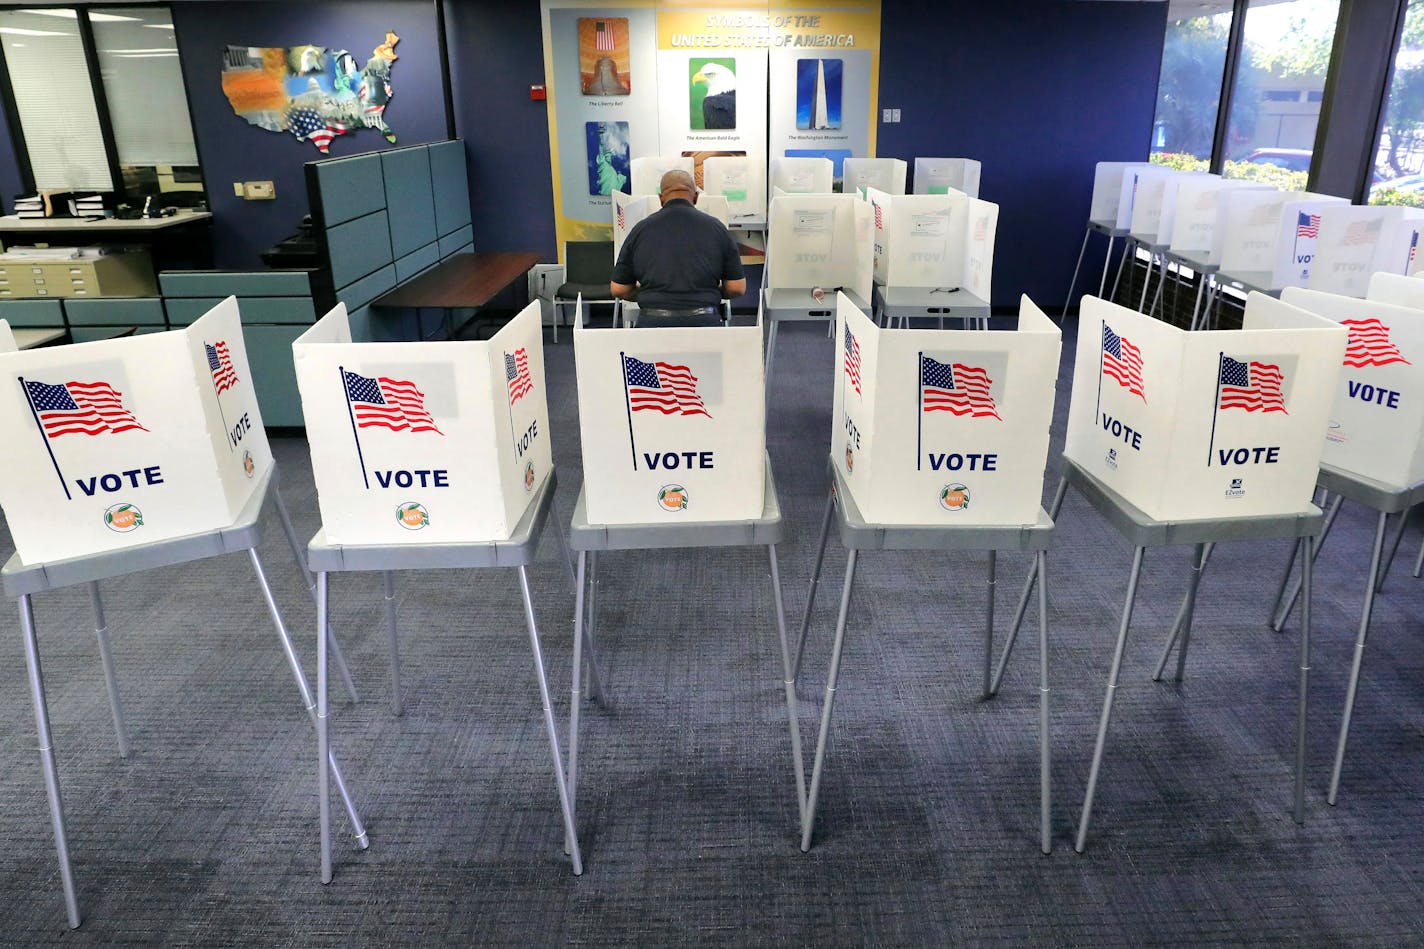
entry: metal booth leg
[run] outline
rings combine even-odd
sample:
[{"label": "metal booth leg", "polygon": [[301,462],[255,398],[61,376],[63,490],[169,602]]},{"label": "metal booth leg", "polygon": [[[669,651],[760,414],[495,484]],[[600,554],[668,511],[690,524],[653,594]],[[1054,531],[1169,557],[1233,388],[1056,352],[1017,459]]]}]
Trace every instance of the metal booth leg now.
[{"label": "metal booth leg", "polygon": [[90,582],[89,587],[95,618],[96,637],[115,729],[117,747],[120,757],[127,758],[129,753],[129,745],[124,711],[119,690],[116,672],[113,661],[108,627],[98,582]]},{"label": "metal booth leg", "polygon": [[[248,552],[262,594],[298,688],[302,702],[314,726],[319,726],[316,703],[294,648],[289,634],[276,603],[256,549],[249,547]],[[369,839],[353,803],[338,762],[334,754],[328,750],[327,756],[331,776],[351,822],[354,835],[359,846],[363,849],[369,848]]]},{"label": "metal booth leg", "polygon": [[810,619],[817,591],[834,510],[835,499],[833,486],[828,494],[818,548],[800,629],[796,653],[791,673],[793,681],[798,678],[803,657]]},{"label": "metal booth leg", "polygon": [[1107,733],[1119,678],[1121,664],[1133,609],[1145,548],[1138,546],[1135,550],[1119,632],[1110,668],[1107,687],[1090,768],[1089,776],[1075,843],[1075,850],[1079,853],[1083,852],[1104,751]]},{"label": "metal booth leg", "polygon": [[798,825],[804,825],[806,796],[804,762],[799,725],[798,704],[791,657],[786,628],[784,604],[779,573],[776,545],[771,543],[767,548],[778,638],[783,662],[783,683],[788,713],[798,806]]},{"label": "metal booth leg", "polygon": [[586,699],[596,699],[605,706],[608,700],[603,679],[597,662],[596,647],[596,638],[599,602],[598,591],[598,566],[599,560],[598,551],[591,551],[588,556],[588,586],[587,607],[588,613],[583,635],[584,640],[589,652],[584,661],[584,670],[587,674],[584,686]]},{"label": "metal booth leg", "polygon": [[1060,318],[1060,322],[1065,318],[1073,299],[1073,294],[1092,231],[1091,227],[1085,227],[1084,235],[1073,274]]},{"label": "metal booth leg", "polygon": [[563,768],[563,759],[559,747],[542,653],[533,607],[526,565],[518,568],[521,592],[536,671],[545,726],[548,737],[566,836],[566,843],[571,844],[573,869],[574,875],[582,875],[583,869],[574,823],[572,806]]},{"label": "metal booth leg", "polygon": [[1204,273],[1198,272],[1198,286],[1194,301],[1193,308],[1189,325],[1189,331],[1194,331],[1198,329],[1198,318],[1201,307],[1204,292],[1208,277]]},{"label": "metal booth leg", "polygon": [[399,716],[402,710],[401,680],[395,578],[393,571],[383,571],[384,597],[384,608],[388,634],[390,659],[391,683],[391,702],[393,714]]},{"label": "metal booth leg", "polygon": [[1309,537],[1300,540],[1304,596],[1302,611],[1302,631],[1300,653],[1299,684],[1294,802],[1294,816],[1297,824],[1303,824],[1305,819],[1304,793],[1307,743],[1307,718],[1310,662],[1313,559],[1306,556],[1310,543]]},{"label": "metal booth leg", "polygon": [[1045,855],[1051,852],[1051,769],[1050,706],[1048,639],[1047,550],[1039,550],[1035,559],[1040,580],[1038,585],[1039,609],[1040,708],[1040,803],[1041,849]]},{"label": "metal booth leg", "polygon": [[1419,578],[1424,571],[1424,541],[1422,541],[1417,559],[1411,575],[1415,578]]},{"label": "metal booth leg", "polygon": [[1378,519],[1373,546],[1370,569],[1361,619],[1359,625],[1336,751],[1327,798],[1327,802],[1332,805],[1336,804],[1351,720],[1357,693],[1368,629],[1370,622],[1375,592],[1375,584],[1380,566],[1388,514],[1381,512]]},{"label": "metal booth leg", "polygon": [[48,711],[36,638],[32,603],[29,595],[21,595],[18,600],[27,666],[38,739],[38,749],[40,754],[69,927],[77,928],[81,921],[68,849],[62,798],[50,731]]},{"label": "metal booth leg", "polygon": [[[994,611],[995,603],[997,551],[989,550],[986,585],[987,591],[985,630],[985,644],[983,678],[983,697],[986,699],[991,697],[994,651],[993,637],[994,633]],[[1039,565],[1035,557],[1035,568],[1037,569]]]},{"label": "metal booth leg", "polygon": [[[317,594],[314,576],[309,568],[291,519],[289,511],[281,494],[278,475],[278,469],[274,467],[271,488],[274,501],[282,528],[310,595],[315,604]],[[353,704],[359,703],[360,698],[340,645],[330,628],[327,633],[332,636],[331,652],[344,686]]]},{"label": "metal booth leg", "polygon": [[1130,236],[1124,239],[1124,245],[1114,279],[1110,299],[1115,302],[1124,269],[1128,260],[1129,255],[1134,253],[1135,243]]},{"label": "metal booth leg", "polygon": [[1102,273],[1100,279],[1100,284],[1098,296],[1102,299],[1106,286],[1106,279],[1112,256],[1113,248],[1115,242],[1115,238],[1110,233],[1108,236],[1108,245],[1105,254]]},{"label": "metal booth leg", "polygon": [[[1324,543],[1334,523],[1343,500],[1343,495],[1337,495],[1325,517],[1320,535],[1311,544],[1311,557],[1312,563],[1317,560]],[[1272,628],[1277,632],[1281,631],[1293,608],[1300,591],[1300,581],[1293,584],[1280,609],[1272,621]],[[1388,516],[1381,514],[1381,519]]]},{"label": "metal booth leg", "polygon": [[809,849],[814,826],[815,814],[831,718],[833,711],[847,620],[858,554],[857,550],[851,549],[848,554],[847,565],[831,658],[810,787],[807,799],[802,831],[801,850],[806,853]]},{"label": "metal booth leg", "polygon": [[1153,681],[1160,682],[1166,665],[1174,645],[1180,641],[1175,679],[1179,684],[1183,679],[1186,653],[1188,649],[1195,602],[1202,574],[1214,547],[1214,543],[1197,543],[1194,549],[1188,590],[1180,607],[1161,657],[1152,677]]},{"label": "metal booth leg", "polygon": [[1377,593],[1381,591],[1383,587],[1406,530],[1409,517],[1415,508],[1411,507],[1401,512],[1398,528],[1390,547],[1389,552],[1383,561],[1375,589]]},{"label": "metal booth leg", "polygon": [[[1035,558],[1035,563],[1024,583],[1015,611],[1008,637],[993,677],[986,697],[992,697],[998,693],[1021,626],[1024,618],[1033,587],[1038,578],[1039,563]],[[1057,518],[1065,498],[1068,486],[1066,477],[1060,480],[1048,512],[1051,519]]]},{"label": "metal booth leg", "polygon": [[1167,281],[1168,271],[1168,261],[1166,255],[1163,253],[1161,260],[1159,281],[1158,286],[1153,296],[1152,304],[1146,313],[1150,316],[1156,312],[1158,304],[1164,299],[1164,289]]},{"label": "metal booth leg", "polygon": [[330,752],[328,718],[328,574],[322,570],[316,576],[318,623],[317,658],[317,694],[316,725],[318,737],[318,796],[319,812],[321,880],[324,885],[330,883],[332,878],[332,866],[330,820]]},{"label": "metal booth leg", "polygon": [[[570,703],[569,748],[566,784],[571,816],[576,828],[576,810],[578,771],[578,755],[580,716],[584,689],[584,674],[582,648],[585,632],[585,579],[588,556],[586,551],[579,551],[577,556],[573,647]],[[566,854],[572,854],[575,842],[573,834],[566,834],[564,849]]]}]

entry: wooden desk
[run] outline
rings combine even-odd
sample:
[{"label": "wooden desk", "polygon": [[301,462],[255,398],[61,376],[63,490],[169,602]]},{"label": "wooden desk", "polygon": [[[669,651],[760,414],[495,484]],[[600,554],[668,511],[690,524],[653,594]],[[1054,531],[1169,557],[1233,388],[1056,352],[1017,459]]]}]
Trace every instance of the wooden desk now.
[{"label": "wooden desk", "polygon": [[83,219],[79,218],[24,218],[14,215],[0,216],[0,235],[22,234],[31,239],[42,240],[43,235],[56,232],[67,234],[74,233],[100,233],[110,236],[117,234],[127,237],[139,233],[148,233],[211,220],[213,216],[210,212],[185,210],[168,217],[123,219],[113,218]]},{"label": "wooden desk", "polygon": [[374,307],[411,309],[432,308],[445,309],[482,307],[539,263],[540,255],[532,252],[490,252],[457,254],[372,301],[370,305]]},{"label": "wooden desk", "polygon": [[12,332],[18,349],[23,350],[38,348],[62,340],[67,334],[66,330],[59,328],[38,328],[34,329],[24,328],[13,328]]},{"label": "wooden desk", "polygon": [[212,212],[181,210],[171,217],[123,219],[111,218],[90,219],[68,218],[21,218],[14,215],[0,216],[0,241],[7,245],[46,244],[52,246],[79,246],[109,242],[138,243],[150,245],[155,272],[170,269],[206,269],[212,266],[211,230]]}]

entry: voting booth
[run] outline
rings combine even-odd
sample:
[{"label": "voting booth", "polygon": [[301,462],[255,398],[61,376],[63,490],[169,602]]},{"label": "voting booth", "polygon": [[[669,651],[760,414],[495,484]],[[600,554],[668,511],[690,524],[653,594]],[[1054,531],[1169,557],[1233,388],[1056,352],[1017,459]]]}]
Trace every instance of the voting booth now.
[{"label": "voting booth", "polygon": [[575,351],[587,521],[594,524],[618,525],[752,520],[761,517],[764,509],[765,413],[761,323],[743,327],[707,327],[583,329],[581,320],[575,323]]},{"label": "voting booth", "polygon": [[253,387],[236,299],[229,297],[185,329],[126,338],[0,354],[0,432],[10,462],[0,483],[0,500],[22,561],[31,564],[87,556],[213,530],[233,523],[271,468],[272,458]]},{"label": "voting booth", "polygon": [[754,159],[748,156],[718,156],[706,158],[703,163],[703,176],[702,195],[720,195],[729,203],[729,222],[733,224],[756,224],[764,222],[766,215],[767,190],[764,159],[760,157]]},{"label": "voting booth", "polygon": [[1103,222],[1118,230],[1126,230],[1131,219],[1133,188],[1136,177],[1130,173],[1140,168],[1151,167],[1145,162],[1098,162],[1095,167],[1094,183],[1092,192],[1089,217],[1091,221]]},{"label": "voting booth", "polygon": [[905,195],[908,166],[904,160],[892,158],[858,158],[848,157],[843,160],[842,191],[851,195],[869,187],[894,195]]},{"label": "voting booth", "polygon": [[934,330],[883,330],[841,294],[837,301],[832,458],[867,523],[937,525],[1028,525],[1038,521],[1061,341],[1060,331],[1026,296],[1021,299],[1017,329],[944,333]]},{"label": "voting booth", "polygon": [[1421,234],[1424,230],[1424,210],[1398,207],[1344,205],[1322,208],[1319,218],[1319,235],[1315,244],[1315,254],[1306,285],[1309,289],[1359,298],[1366,295],[1371,275],[1380,271],[1407,276],[1419,255]]},{"label": "voting booth", "polygon": [[1365,299],[1423,310],[1424,310],[1424,279],[1385,272],[1378,272],[1370,276]]},{"label": "voting booth", "polygon": [[1174,254],[1190,254],[1200,258],[1205,264],[1218,264],[1221,255],[1223,231],[1217,230],[1218,214],[1224,195],[1236,189],[1268,191],[1273,190],[1268,185],[1233,179],[1224,179],[1217,175],[1197,174],[1184,177],[1177,182],[1175,199],[1170,216],[1170,230],[1165,232],[1165,239]]},{"label": "voting booth", "polygon": [[691,156],[647,156],[630,160],[630,187],[632,196],[659,195],[661,179],[666,172],[674,170],[683,170],[691,176],[694,172],[694,162]]},{"label": "voting booth", "polygon": [[1303,192],[1234,189],[1224,195],[1219,205],[1217,227],[1222,233],[1220,268],[1223,274],[1245,281],[1260,289],[1274,291],[1289,286],[1304,286],[1309,278],[1318,237],[1321,210],[1330,205],[1349,205],[1345,199]]},{"label": "voting booth", "polygon": [[978,197],[981,171],[980,161],[964,158],[937,158],[917,157],[914,164],[912,185],[914,194],[945,194],[952,190],[957,190],[971,197]]},{"label": "voting booth", "polygon": [[[768,178],[769,189],[779,188],[788,194],[829,194],[833,192],[834,176],[834,164],[828,157],[784,157],[771,160]],[[773,189],[770,194],[776,195]]]},{"label": "voting booth", "polygon": [[965,289],[984,302],[989,301],[998,205],[959,194],[919,195],[892,195],[870,188],[866,196],[872,208],[874,235],[874,281],[890,287],[911,287],[935,289]]},{"label": "voting booth", "polygon": [[700,193],[695,203],[697,209],[717,219],[726,227],[730,225],[731,212],[730,203],[724,196],[705,193]]},{"label": "voting booth", "polygon": [[1172,228],[1179,187],[1183,180],[1192,177],[1193,173],[1157,166],[1135,170],[1136,180],[1136,191],[1128,224],[1130,234],[1136,239],[1148,245],[1160,245],[1168,243]]},{"label": "voting booth", "polygon": [[616,263],[621,252],[622,245],[634,226],[640,221],[661,208],[658,195],[642,195],[634,196],[620,191],[616,191],[611,194],[613,213],[613,259]]},{"label": "voting booth", "polygon": [[1159,521],[1287,514],[1306,511],[1310,506],[1347,334],[1338,324],[1258,293],[1248,295],[1242,330],[1190,333],[1094,297],[1083,298],[1065,456],[1152,518]]},{"label": "voting booth", "polygon": [[398,545],[497,541],[510,537],[552,467],[538,302],[532,303],[488,341],[395,342],[352,342],[347,310],[341,303],[292,344],[326,543],[334,545]]},{"label": "voting booth", "polygon": [[1299,288],[1289,288],[1282,293],[1282,301],[1342,325],[1349,335],[1333,397],[1322,458],[1326,464],[1402,490],[1424,481],[1424,372],[1424,314],[1410,307]]},{"label": "voting booth", "polygon": [[768,217],[769,231],[765,270],[765,285],[770,288],[804,288],[821,287],[828,292],[843,287],[868,303],[872,294],[874,258],[873,206],[853,195],[835,194],[789,194],[772,199]]}]

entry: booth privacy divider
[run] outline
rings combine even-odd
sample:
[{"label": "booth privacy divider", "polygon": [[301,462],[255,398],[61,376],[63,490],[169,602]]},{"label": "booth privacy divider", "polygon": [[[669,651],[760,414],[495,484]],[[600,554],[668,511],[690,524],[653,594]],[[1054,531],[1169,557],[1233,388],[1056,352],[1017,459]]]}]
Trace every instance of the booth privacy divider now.
[{"label": "booth privacy divider", "polygon": [[703,163],[703,194],[720,195],[726,198],[730,207],[730,219],[733,224],[763,222],[766,214],[767,191],[764,156],[717,156],[706,158]]},{"label": "booth privacy divider", "polygon": [[1419,310],[1424,309],[1424,279],[1385,272],[1378,272],[1370,276],[1365,299],[1379,302],[1393,304]]},{"label": "booth privacy divider", "polygon": [[773,199],[769,213],[769,236],[765,270],[765,285],[770,288],[810,288],[819,286],[825,290],[842,289],[852,292],[868,304],[872,296],[874,256],[873,210],[870,204],[852,195],[818,194],[807,195],[787,194]]},{"label": "booth privacy divider", "polygon": [[490,541],[508,538],[552,466],[538,304],[533,302],[489,340],[418,343],[352,343],[346,307],[338,305],[293,345],[326,543],[348,545]]},{"label": "booth privacy divider", "polygon": [[[767,182],[770,189],[779,188],[789,194],[828,194],[833,191],[834,177],[834,164],[828,157],[784,157],[771,160]],[[770,194],[776,195],[773,189]]]},{"label": "booth privacy divider", "polygon": [[1220,268],[1223,275],[1242,279],[1263,290],[1278,290],[1288,286],[1304,286],[1308,278],[1318,236],[1321,210],[1328,205],[1349,205],[1345,199],[1303,192],[1233,189],[1219,203],[1216,228],[1222,235]]},{"label": "booth privacy divider", "polygon": [[892,158],[847,158],[843,161],[842,192],[848,194],[856,194],[860,189],[873,188],[894,195],[905,195],[907,164],[904,160]]},{"label": "booth privacy divider", "polygon": [[765,419],[761,321],[746,327],[583,329],[581,320],[575,323],[575,355],[588,523],[607,525],[750,520],[760,517],[764,510]]},{"label": "booth privacy divider", "polygon": [[635,197],[620,191],[616,191],[611,194],[613,209],[613,260],[616,264],[623,243],[632,229],[637,223],[658,210],[660,206],[658,197],[653,195],[640,195]]},{"label": "booth privacy divider", "polygon": [[941,158],[917,157],[914,164],[912,185],[914,194],[944,194],[953,189],[972,197],[979,197],[981,166],[980,161],[964,158]]},{"label": "booth privacy divider", "polygon": [[1080,321],[1065,455],[1146,514],[1159,521],[1296,513],[1309,509],[1347,333],[1338,324],[1258,293],[1248,295],[1242,330],[1190,333],[1094,297],[1084,298]]},{"label": "booth privacy divider", "polygon": [[694,171],[694,159],[689,156],[649,156],[632,159],[630,163],[630,191],[633,196],[647,195],[658,196],[660,192],[661,177],[667,172],[673,170],[686,171],[690,176]]},{"label": "booth privacy divider", "polygon": [[0,320],[0,353],[16,351],[18,347],[8,322],[4,320]]},{"label": "booth privacy divider", "polygon": [[837,341],[831,454],[867,523],[934,526],[1034,524],[1039,515],[1061,340],[1060,330],[1026,297],[1022,297],[1016,331],[882,330],[842,294],[837,297]]},{"label": "booth privacy divider", "polygon": [[1218,228],[1218,211],[1227,193],[1238,189],[1270,191],[1270,187],[1263,184],[1202,174],[1184,177],[1178,184],[1170,231],[1165,238],[1174,253],[1204,254],[1203,263],[1216,265],[1220,263],[1224,231]]},{"label": "booth privacy divider", "polygon": [[874,280],[888,287],[912,287],[951,290],[964,289],[986,303],[990,300],[998,205],[959,194],[893,196],[873,188],[867,190],[867,198],[873,209],[874,236]]},{"label": "booth privacy divider", "polygon": [[1310,289],[1359,298],[1366,296],[1370,276],[1378,271],[1403,275],[1409,274],[1419,253],[1421,234],[1424,229],[1424,210],[1400,207],[1362,206],[1330,206],[1321,210],[1314,258],[1306,285]]},{"label": "booth privacy divider", "polygon": [[9,473],[0,483],[0,497],[19,555],[28,564],[95,554],[211,530],[234,522],[273,462],[251,380],[236,301],[229,297],[184,330],[0,355],[0,437],[8,447]]}]

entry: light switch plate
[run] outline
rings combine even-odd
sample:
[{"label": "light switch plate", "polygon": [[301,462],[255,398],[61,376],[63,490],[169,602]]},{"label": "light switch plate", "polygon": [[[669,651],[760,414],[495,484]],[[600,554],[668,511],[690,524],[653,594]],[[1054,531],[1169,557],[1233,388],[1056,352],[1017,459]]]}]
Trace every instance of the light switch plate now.
[{"label": "light switch plate", "polygon": [[274,181],[268,181],[249,181],[244,183],[244,197],[248,200],[275,200],[275,192]]}]

